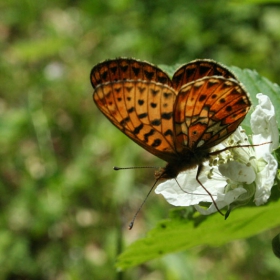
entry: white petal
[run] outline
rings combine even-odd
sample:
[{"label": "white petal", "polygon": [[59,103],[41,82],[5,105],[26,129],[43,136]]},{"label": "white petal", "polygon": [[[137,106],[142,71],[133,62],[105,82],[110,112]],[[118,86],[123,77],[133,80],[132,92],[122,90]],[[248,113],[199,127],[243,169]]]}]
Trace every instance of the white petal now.
[{"label": "white petal", "polygon": [[156,189],[155,188],[155,193],[162,194],[167,201],[171,204],[177,206],[184,206],[195,205],[201,202],[213,202],[210,196],[205,190],[206,189],[212,195],[215,200],[217,193],[222,192],[227,184],[225,180],[221,180],[209,179],[205,173],[210,169],[209,166],[205,166],[203,170],[199,176],[199,179],[205,188],[204,189],[200,185],[195,178],[196,178],[197,169],[188,170],[188,171],[180,173],[177,178],[179,185],[177,183],[174,179],[168,180],[158,185]]},{"label": "white petal", "polygon": [[246,183],[246,184],[250,184],[255,180],[256,176],[254,169],[252,167],[236,161],[231,161],[227,163],[219,165],[219,170],[223,176],[224,176],[232,180],[232,181]]},{"label": "white petal", "polygon": [[[223,194],[219,193],[217,197],[217,200],[215,200],[216,203],[218,208],[221,209],[226,206],[230,204],[234,201],[242,194],[247,192],[244,188],[240,187]],[[217,208],[216,207],[213,203],[206,209],[198,205],[195,205],[196,210],[200,212],[200,213],[204,215],[208,215],[212,213],[217,212]]]},{"label": "white petal", "polygon": [[255,198],[254,200],[256,205],[258,206],[262,204],[266,203],[269,198],[271,193],[271,189],[274,183],[274,180],[276,176],[278,164],[277,160],[270,154],[266,154],[265,156],[264,154],[264,159],[267,163],[267,164],[258,174],[256,181],[256,189]]},{"label": "white petal", "polygon": [[[277,168],[278,164],[274,157],[271,155],[271,151],[279,146],[279,136],[277,123],[275,115],[275,110],[273,105],[268,97],[260,93],[256,95],[259,100],[259,105],[257,105],[255,110],[252,114],[251,118],[251,122],[252,130],[254,134],[252,139],[254,144],[261,144],[270,141],[273,143],[253,147],[256,153],[257,163],[260,170],[257,174],[256,183],[255,203],[257,206],[266,203],[270,196],[275,177],[277,172]],[[263,166],[262,162],[267,163]]]},{"label": "white petal", "polygon": [[268,146],[272,149],[270,151],[277,148],[279,144],[279,136],[277,123],[275,115],[275,109],[268,96],[267,96],[260,93],[256,95],[259,101],[259,102],[251,116],[251,125],[253,134],[259,136],[253,136],[253,143],[258,144],[263,143],[268,141],[272,141],[272,144]]}]

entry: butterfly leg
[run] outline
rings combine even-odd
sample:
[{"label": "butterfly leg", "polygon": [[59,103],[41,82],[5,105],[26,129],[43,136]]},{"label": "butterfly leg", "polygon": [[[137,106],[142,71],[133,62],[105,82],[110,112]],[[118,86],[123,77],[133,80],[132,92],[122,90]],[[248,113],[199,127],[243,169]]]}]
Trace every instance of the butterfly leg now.
[{"label": "butterfly leg", "polygon": [[224,215],[218,207],[211,193],[204,187],[202,183],[199,179],[199,176],[203,168],[203,164],[199,164],[198,167],[196,177],[197,182],[201,185],[201,186],[207,193],[210,197],[215,207],[219,213],[223,216],[224,216]]}]

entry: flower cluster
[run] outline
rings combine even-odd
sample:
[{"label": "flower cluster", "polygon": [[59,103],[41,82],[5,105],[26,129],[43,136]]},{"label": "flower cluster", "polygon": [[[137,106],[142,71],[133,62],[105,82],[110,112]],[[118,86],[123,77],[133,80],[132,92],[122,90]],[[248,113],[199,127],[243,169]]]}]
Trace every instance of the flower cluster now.
[{"label": "flower cluster", "polygon": [[[226,140],[215,148],[219,151],[231,146],[239,146],[241,147],[227,149],[223,152],[219,153],[208,161],[204,163],[204,167],[199,176],[199,180],[212,196],[212,199],[196,180],[197,169],[188,170],[179,174],[177,178],[177,183],[175,179],[168,180],[158,185],[155,191],[158,194],[162,194],[169,203],[176,206],[187,206],[194,205],[197,210],[202,214],[208,215],[226,206],[230,209],[248,203],[254,196],[254,201],[257,206],[266,203],[270,196],[271,191],[277,171],[277,162],[271,153],[279,144],[279,139],[278,128],[275,116],[275,110],[269,98],[265,95],[259,93],[257,96],[259,102],[251,116],[251,126],[252,134],[250,143],[244,130],[240,127]],[[198,204],[202,202],[209,202],[210,206],[206,209]],[[211,200],[215,200],[216,206]]]}]

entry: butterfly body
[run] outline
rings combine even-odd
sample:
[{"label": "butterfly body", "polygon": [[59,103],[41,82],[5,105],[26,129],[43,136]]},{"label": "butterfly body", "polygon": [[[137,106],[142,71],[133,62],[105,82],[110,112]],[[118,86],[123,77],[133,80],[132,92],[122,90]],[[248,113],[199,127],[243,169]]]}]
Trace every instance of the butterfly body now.
[{"label": "butterfly body", "polygon": [[157,67],[149,63],[131,59],[120,58],[106,61],[96,65],[91,72],[91,82],[94,89],[93,98],[97,106],[108,119],[125,134],[144,149],[167,162],[166,167],[159,170],[156,174],[157,179],[163,178],[167,179],[174,178],[182,171],[199,166],[200,171],[203,162],[209,158],[212,148],[224,140],[235,131],[246,115],[251,105],[248,95],[232,73],[221,65],[211,60],[196,60],[180,67],[170,80],[168,75]]},{"label": "butterfly body", "polygon": [[173,161],[167,163],[165,167],[164,168],[160,168],[159,170],[155,172],[155,178],[158,179],[172,179],[176,178],[179,173],[196,167],[201,164],[205,161],[209,159],[210,155],[210,150],[208,149],[209,150],[193,151],[185,152],[185,153],[178,155],[177,159]]}]

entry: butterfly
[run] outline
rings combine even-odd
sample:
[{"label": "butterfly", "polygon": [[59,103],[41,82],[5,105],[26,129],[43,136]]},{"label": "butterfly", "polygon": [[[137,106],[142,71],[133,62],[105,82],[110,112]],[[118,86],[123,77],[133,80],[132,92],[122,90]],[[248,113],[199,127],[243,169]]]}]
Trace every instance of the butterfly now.
[{"label": "butterfly", "polygon": [[235,76],[227,68],[212,60],[206,59],[195,60],[181,66],[171,78],[161,69],[147,62],[129,58],[119,58],[102,62],[93,67],[90,76],[92,85],[94,89],[93,99],[100,111],[118,128],[132,140],[149,152],[167,162],[165,167],[156,172],[156,179],[176,179],[177,175],[181,172],[198,166],[196,180],[205,189],[199,179],[199,175],[203,167],[203,162],[210,158],[212,148],[227,138],[234,132],[245,117],[250,108],[251,104],[248,94]]}]

